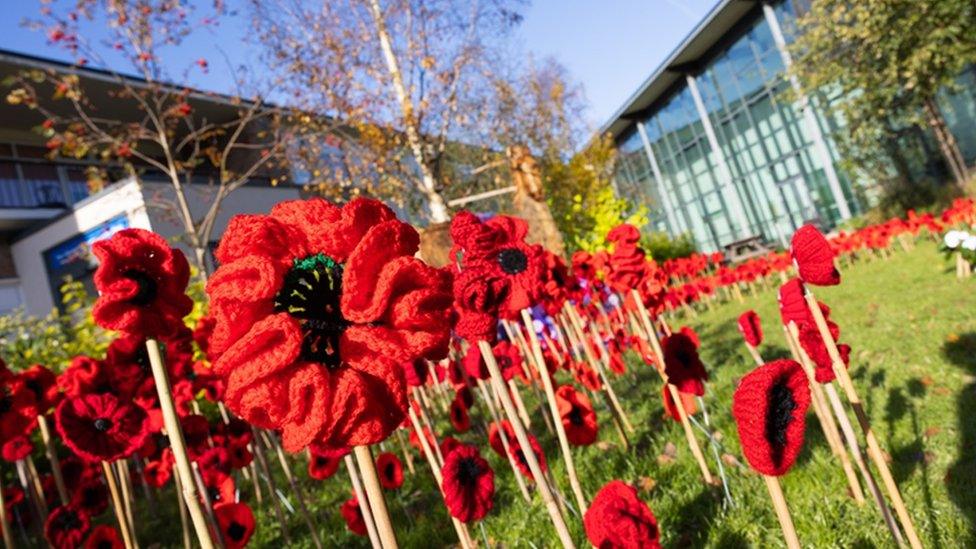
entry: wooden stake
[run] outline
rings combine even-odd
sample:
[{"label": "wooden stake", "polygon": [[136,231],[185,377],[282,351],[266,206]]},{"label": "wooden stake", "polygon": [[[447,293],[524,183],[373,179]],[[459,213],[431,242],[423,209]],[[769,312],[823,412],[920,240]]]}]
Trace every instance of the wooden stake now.
[{"label": "wooden stake", "polygon": [[138,546],[138,540],[134,517],[132,498],[131,475],[128,468],[128,462],[124,459],[114,462],[117,473],[125,515],[133,540],[134,545]]},{"label": "wooden stake", "polygon": [[750,355],[758,366],[763,366],[764,362],[756,347],[747,342],[744,342],[748,350]]},{"label": "wooden stake", "polygon": [[283,538],[288,546],[291,543],[290,534],[284,514],[281,505],[276,487],[276,483],[273,477],[264,451],[264,447],[256,428],[252,427],[252,443],[254,447],[254,459],[260,469],[260,473],[264,476],[268,491],[276,516],[281,526]]},{"label": "wooden stake", "polygon": [[183,483],[183,494],[197,537],[202,549],[213,549],[214,545],[193,481],[193,477],[182,431],[172,398],[172,394],[167,371],[157,341],[153,339],[146,339],[146,346],[159,399],[165,428],[169,438],[176,468],[184,479],[190,480]]},{"label": "wooden stake", "polygon": [[9,529],[11,521],[8,518],[6,510],[6,503],[3,497],[2,489],[0,489],[0,532],[1,530],[4,543],[6,549],[14,549],[15,547],[13,540],[13,537]]},{"label": "wooden stake", "polygon": [[344,462],[356,497],[360,507],[360,511],[363,517],[367,530],[368,536],[374,549],[382,549],[382,545],[379,539],[369,504],[361,483],[352,457],[347,454],[344,458]]},{"label": "wooden stake", "polygon": [[216,516],[213,507],[214,504],[210,497],[210,495],[204,482],[197,463],[192,461],[191,465],[193,470],[193,480],[203,500],[204,509],[210,522],[211,528],[214,533],[214,537],[221,547],[225,547],[225,541],[216,519]]},{"label": "wooden stake", "polygon": [[534,362],[542,381],[557,435],[559,441],[571,487],[581,516],[585,514],[588,504],[579,482],[573,458],[556,400],[551,378],[545,364],[540,345],[531,328],[532,322],[528,309],[522,309],[521,314],[529,335],[529,342],[534,358]]},{"label": "wooden stake", "polygon": [[293,475],[282,447],[279,442],[276,436],[272,434],[270,438],[289,485],[297,500],[300,512],[310,532],[313,543],[317,549],[322,549],[321,541],[315,524],[308,509],[304,495],[300,487],[297,483]]},{"label": "wooden stake", "polygon": [[851,464],[846,450],[843,445],[833,414],[827,406],[821,386],[816,380],[813,366],[809,358],[798,342],[796,325],[791,321],[789,326],[784,326],[785,335],[791,352],[806,374],[811,391],[813,405],[822,429],[834,455],[839,458],[853,496],[858,505],[864,504],[864,495],[855,472]]},{"label": "wooden stake", "polygon": [[413,461],[413,455],[406,443],[403,432],[399,429],[394,432],[402,453],[407,464],[408,469],[411,474],[415,474],[415,467]]},{"label": "wooden stake", "polygon": [[116,516],[125,547],[128,549],[135,549],[135,545],[120,495],[118,486],[111,466],[109,462],[102,461],[103,472],[109,489],[114,511]]},{"label": "wooden stake", "polygon": [[191,549],[192,544],[191,540],[191,536],[188,524],[188,515],[184,501],[181,495],[183,493],[181,480],[178,471],[174,470],[172,474],[176,488],[177,502],[182,530],[183,545],[185,549]]},{"label": "wooden stake", "polygon": [[564,520],[558,508],[530,443],[524,427],[517,419],[517,411],[504,387],[503,378],[496,362],[491,348],[485,340],[479,340],[478,346],[489,370],[491,381],[496,390],[501,396],[502,404],[515,433],[524,457],[536,482],[536,486],[545,504],[546,508],[564,548],[571,548],[575,547]]},{"label": "wooden stake", "polygon": [[373,515],[378,535],[384,549],[396,549],[398,544],[375,467],[371,451],[368,446],[363,445],[352,448],[361,475],[364,487]]},{"label": "wooden stake", "polygon": [[38,418],[38,423],[42,441],[45,447],[45,453],[51,465],[52,472],[59,497],[62,505],[67,505],[70,501],[64,482],[58,457],[51,436],[49,426],[44,415],[39,413]]},{"label": "wooden stake", "polygon": [[800,549],[801,547],[790,514],[787,504],[777,477],[764,475],[763,476],[773,504],[774,509],[781,526],[786,544],[789,549]]},{"label": "wooden stake", "polygon": [[[418,400],[420,411],[420,417],[423,421],[423,424],[432,435],[434,434],[433,424],[430,418],[429,412],[422,400]],[[443,465],[444,459],[439,445],[435,445],[433,455],[436,459],[439,465]],[[417,433],[418,439],[427,436],[423,430]],[[415,387],[415,393],[418,392],[423,395],[422,387]]]},{"label": "wooden stake", "polygon": [[658,371],[667,387],[678,414],[690,449],[699,466],[706,484],[713,485],[714,480],[697,440],[683,405],[679,392],[675,386],[669,382],[665,369],[665,361],[663,351],[655,329],[639,295],[636,290],[632,290],[632,296],[637,305],[639,315],[644,326],[644,331],[650,337],[649,341],[656,356],[658,364]]},{"label": "wooden stake", "polygon": [[885,460],[884,454],[873,432],[869,420],[839,352],[814,295],[807,289],[805,296],[808,306],[832,361],[833,369],[855,415],[867,443],[868,454],[878,471],[910,545],[914,549],[920,549],[922,545],[896,483]]},{"label": "wooden stake", "polygon": [[520,471],[518,469],[514,458],[509,450],[509,444],[507,435],[502,427],[501,421],[492,396],[489,392],[483,380],[477,380],[478,386],[487,405],[493,422],[498,425],[500,437],[504,451],[512,470],[514,476],[522,494],[526,502],[530,502],[531,498]]}]

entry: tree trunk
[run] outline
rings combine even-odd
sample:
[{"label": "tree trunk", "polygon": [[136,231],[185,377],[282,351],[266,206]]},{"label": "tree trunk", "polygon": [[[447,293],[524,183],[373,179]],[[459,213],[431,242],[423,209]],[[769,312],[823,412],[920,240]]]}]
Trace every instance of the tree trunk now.
[{"label": "tree trunk", "polygon": [[948,168],[958,187],[964,189],[968,177],[966,165],[954,136],[949,129],[939,107],[934,98],[929,98],[925,103],[924,109],[926,114],[927,122],[933,132]]}]

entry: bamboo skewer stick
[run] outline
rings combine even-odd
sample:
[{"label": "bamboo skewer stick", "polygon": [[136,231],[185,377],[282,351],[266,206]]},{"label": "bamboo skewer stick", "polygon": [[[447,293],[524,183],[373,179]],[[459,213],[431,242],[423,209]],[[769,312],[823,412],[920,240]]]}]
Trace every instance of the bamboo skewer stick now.
[{"label": "bamboo skewer stick", "polygon": [[6,503],[3,497],[2,489],[0,489],[0,532],[1,530],[4,543],[6,549],[14,549],[15,547],[9,525],[10,525],[11,521],[9,521],[6,510]]},{"label": "bamboo skewer stick", "polygon": [[353,452],[361,475],[363,484],[373,517],[379,538],[384,549],[396,549],[398,544],[380,484],[370,448],[364,445],[353,447]]},{"label": "bamboo skewer stick", "polygon": [[406,462],[408,469],[411,474],[415,474],[415,469],[412,452],[411,452],[404,439],[403,431],[398,429],[394,432]]},{"label": "bamboo skewer stick", "polygon": [[176,468],[187,482],[183,482],[183,494],[197,537],[202,549],[213,549],[214,545],[198,499],[195,487],[192,481],[193,477],[182,431],[172,398],[172,393],[166,368],[161,355],[158,343],[155,339],[146,339],[146,345],[152,371],[157,390],[166,431],[170,441]]},{"label": "bamboo skewer stick", "polygon": [[699,466],[705,482],[710,485],[714,484],[714,480],[700,447],[684,408],[679,392],[675,386],[669,382],[665,369],[665,361],[663,352],[654,327],[639,295],[636,290],[632,290],[632,296],[637,306],[639,316],[644,326],[644,330],[647,334],[658,363],[658,371],[667,387],[678,414],[690,449]]},{"label": "bamboo skewer stick", "polygon": [[174,480],[174,484],[176,488],[177,502],[181,526],[183,545],[185,549],[191,549],[192,544],[190,531],[188,523],[188,515],[185,503],[181,495],[183,492],[181,479],[178,471],[174,470],[172,474]]},{"label": "bamboo skewer stick", "polygon": [[117,472],[125,514],[133,539],[133,543],[138,547],[138,540],[135,523],[132,499],[132,494],[131,477],[126,460],[119,460],[114,463]]},{"label": "bamboo skewer stick", "polygon": [[352,457],[347,454],[344,458],[344,462],[356,497],[360,508],[371,544],[374,549],[382,549],[382,545],[379,538],[368,501],[364,491]]},{"label": "bamboo skewer stick", "polygon": [[57,491],[62,505],[67,505],[70,501],[64,482],[58,457],[50,433],[50,429],[45,416],[42,414],[38,414],[38,423],[42,441],[45,447],[45,453],[50,463]]},{"label": "bamboo skewer stick", "polygon": [[763,477],[772,500],[774,509],[781,526],[786,544],[789,549],[800,549],[801,546],[794,527],[787,504],[777,477],[764,475]]},{"label": "bamboo skewer stick", "polygon": [[865,499],[857,475],[852,466],[847,452],[840,438],[840,434],[832,412],[828,406],[825,399],[822,386],[816,381],[813,367],[809,358],[798,343],[795,324],[791,321],[789,326],[784,327],[787,342],[793,355],[806,373],[811,388],[812,402],[823,431],[833,453],[839,458],[853,496],[858,505],[864,504]]},{"label": "bamboo skewer stick", "polygon": [[[441,468],[433,454],[427,437],[418,437],[424,453],[436,482],[439,490],[443,491],[443,480]],[[456,517],[451,516],[452,523],[456,531],[459,540],[463,549],[468,549],[473,547],[473,543],[465,525],[459,521]],[[408,412],[409,418],[415,430],[423,430],[420,422],[414,410],[409,407]]]},{"label": "bamboo skewer stick", "polygon": [[487,404],[492,420],[499,427],[499,436],[508,461],[511,467],[514,476],[522,494],[526,502],[530,502],[531,498],[524,480],[510,451],[508,438],[502,426],[494,401],[483,380],[477,380],[483,398]]},{"label": "bamboo skewer stick", "polygon": [[281,526],[283,537],[287,545],[291,543],[290,533],[287,524],[284,513],[281,507],[276,487],[276,483],[271,473],[270,467],[267,461],[262,442],[256,428],[252,428],[252,443],[254,447],[254,458],[262,476],[264,476],[266,485],[268,489],[268,495],[271,500],[275,514]]},{"label": "bamboo skewer stick", "polygon": [[529,441],[527,434],[523,426],[517,419],[517,414],[514,405],[508,395],[504,390],[503,378],[496,362],[491,348],[485,340],[479,340],[478,346],[489,370],[491,381],[496,391],[500,393],[503,407],[511,423],[522,452],[536,482],[536,486],[542,498],[562,544],[564,548],[571,548],[575,547],[564,520],[557,506],[544,475]]},{"label": "bamboo skewer stick", "polygon": [[110,463],[102,460],[102,468],[109,490],[113,507],[118,523],[125,547],[128,549],[133,549],[136,547],[129,525],[119,491],[118,483],[117,483]]},{"label": "bamboo skewer stick", "polygon": [[197,463],[192,461],[191,465],[193,469],[193,479],[204,503],[204,509],[206,513],[216,540],[221,548],[226,545],[221,531],[217,522],[215,513],[213,508],[214,504],[204,482]]},{"label": "bamboo skewer stick", "polygon": [[290,468],[285,454],[276,436],[270,434],[271,443],[274,447],[276,453],[281,466],[285,474],[288,483],[297,500],[300,512],[310,532],[313,543],[317,549],[322,549],[322,544],[315,525],[310,513],[303,493],[300,486],[298,485]]},{"label": "bamboo skewer stick", "polygon": [[832,361],[835,374],[847,398],[867,442],[868,452],[878,471],[910,545],[914,549],[920,549],[922,545],[896,483],[885,460],[884,454],[875,436],[865,411],[838,350],[814,295],[808,289],[805,295],[808,306]]},{"label": "bamboo skewer stick", "polygon": [[[571,487],[581,515],[585,513],[588,506],[587,500],[583,493],[577,474],[573,458],[556,400],[551,378],[545,365],[538,339],[529,330],[529,339],[531,350],[534,356],[534,363],[542,380],[556,432],[562,452]],[[527,309],[522,309],[521,314],[527,329],[531,328],[531,318]]]},{"label": "bamboo skewer stick", "polygon": [[[427,428],[427,429],[433,436],[434,432],[433,424],[428,411],[422,400],[418,400],[420,411],[420,418],[422,421],[422,426]],[[443,465],[444,459],[439,445],[435,445],[433,455],[436,459],[439,465]],[[418,439],[427,435],[423,431],[417,432]],[[424,393],[421,387],[416,387],[414,392],[419,392],[422,396]]]},{"label": "bamboo skewer stick", "polygon": [[[502,320],[501,323],[510,341],[514,343],[519,350],[523,358],[523,361],[520,367],[524,376],[534,391],[538,402],[542,402],[543,397],[539,390],[537,385],[533,382],[533,376],[527,366],[529,360],[532,355],[526,337],[517,323]],[[550,421],[549,416],[544,414],[543,417],[546,428],[550,434],[554,434],[554,428]],[[522,401],[520,394],[515,393],[516,406],[520,406],[520,415],[525,408],[524,404],[518,404]],[[514,379],[507,382],[513,391],[517,391],[517,387],[514,383]],[[530,424],[526,422],[526,427],[532,428]],[[529,419],[532,417],[527,415]]]}]

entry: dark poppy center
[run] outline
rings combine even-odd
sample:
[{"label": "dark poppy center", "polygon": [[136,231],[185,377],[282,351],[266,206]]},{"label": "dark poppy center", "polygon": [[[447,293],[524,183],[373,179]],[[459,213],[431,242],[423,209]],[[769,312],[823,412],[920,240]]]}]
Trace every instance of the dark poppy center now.
[{"label": "dark poppy center", "polygon": [[98,548],[96,549],[113,549],[114,545],[111,540],[103,539],[104,540],[100,540],[96,547]]},{"label": "dark poppy center", "polygon": [[1,397],[0,395],[0,414],[4,414],[10,411],[13,405],[12,400],[6,392],[5,388]]},{"label": "dark poppy center", "polygon": [[528,265],[528,259],[522,251],[516,248],[507,248],[502,250],[498,253],[497,260],[502,270],[506,273],[512,275],[518,274],[525,271]]},{"label": "dark poppy center", "polygon": [[64,512],[58,514],[55,524],[58,529],[65,531],[73,530],[81,527],[81,522],[75,512],[65,508]]},{"label": "dark poppy center", "polygon": [[227,536],[231,539],[235,541],[241,541],[244,537],[247,531],[246,527],[235,521],[232,521],[228,526],[226,532]]},{"label": "dark poppy center", "polygon": [[575,426],[582,426],[584,423],[581,409],[577,406],[573,406],[568,416],[571,424]]},{"label": "dark poppy center", "polygon": [[457,477],[459,482],[462,486],[469,487],[475,486],[482,473],[481,465],[474,458],[464,458],[459,461]]},{"label": "dark poppy center", "polygon": [[275,297],[274,307],[277,312],[286,312],[301,322],[303,333],[302,359],[323,364],[330,369],[336,369],[342,364],[338,346],[341,335],[350,324],[341,314],[340,303],[343,266],[328,256],[321,253],[294,260],[293,266],[285,276],[282,287]]},{"label": "dark poppy center", "polygon": [[778,464],[781,462],[786,445],[787,429],[789,425],[793,420],[793,411],[797,408],[792,392],[783,378],[772,385],[770,391],[765,423],[765,437],[771,446],[773,461]]},{"label": "dark poppy center", "polygon": [[386,465],[384,469],[384,473],[385,477],[391,481],[395,479],[395,465],[391,462]]},{"label": "dark poppy center", "polygon": [[97,418],[94,422],[94,427],[97,431],[104,432],[108,431],[112,426],[112,421],[106,418]]},{"label": "dark poppy center", "polygon": [[137,285],[138,289],[135,295],[128,302],[138,306],[146,306],[152,303],[155,299],[157,295],[158,287],[157,281],[148,274],[143,271],[136,269],[127,269],[122,274],[124,277],[134,281]]},{"label": "dark poppy center", "polygon": [[214,505],[222,500],[220,492],[216,487],[208,487],[207,489],[210,500]]}]

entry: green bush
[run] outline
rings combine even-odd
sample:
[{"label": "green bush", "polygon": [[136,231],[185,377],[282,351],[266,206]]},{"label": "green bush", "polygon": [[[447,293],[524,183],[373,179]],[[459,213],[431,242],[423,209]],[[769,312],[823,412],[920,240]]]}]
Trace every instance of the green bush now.
[{"label": "green bush", "polygon": [[689,256],[697,251],[694,241],[690,234],[684,233],[675,238],[670,237],[667,233],[661,232],[642,232],[641,244],[647,254],[656,261],[661,262],[670,259]]}]

